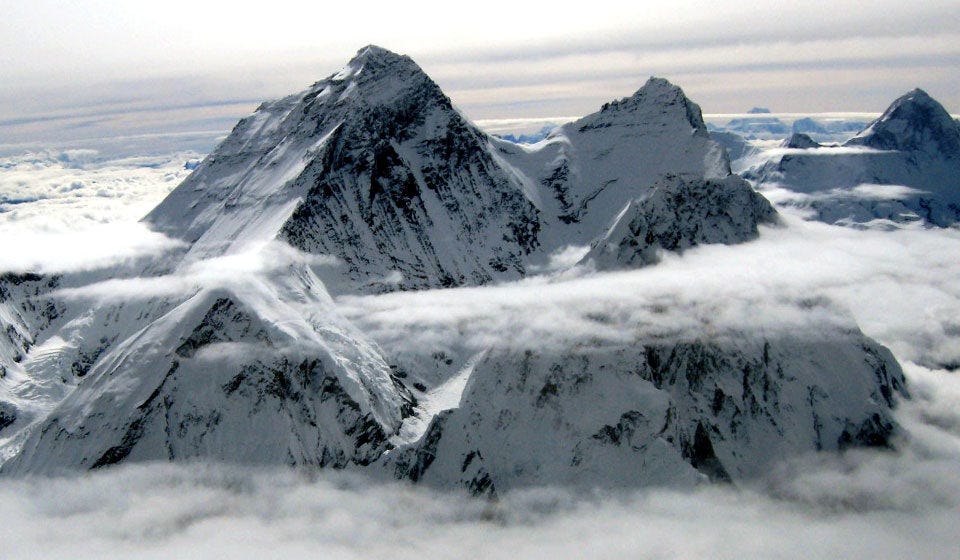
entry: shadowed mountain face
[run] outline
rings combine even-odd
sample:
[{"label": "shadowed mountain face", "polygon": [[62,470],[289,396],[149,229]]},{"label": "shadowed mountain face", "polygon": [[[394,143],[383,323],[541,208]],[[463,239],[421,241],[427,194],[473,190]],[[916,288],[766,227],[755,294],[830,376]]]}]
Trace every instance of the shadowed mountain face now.
[{"label": "shadowed mountain face", "polygon": [[[353,293],[436,288],[522,278],[567,246],[594,246],[588,257],[601,269],[654,264],[660,251],[683,251],[702,244],[748,242],[777,220],[776,211],[730,170],[725,150],[708,135],[698,106],[667,80],[652,78],[634,94],[555,130],[535,147],[522,147],[487,136],[458,113],[444,94],[410,59],[373,46],[362,49],[344,69],[296,95],[263,105],[237,127],[188,179],[144,219],[152,227],[184,241],[187,248],[146,267],[134,281],[183,283],[184,289],[100,301],[62,300],[48,292],[61,284],[71,288],[132,272],[116,268],[87,277],[0,279],[0,318],[7,327],[0,359],[13,373],[0,379],[0,457],[3,473],[23,474],[99,468],[130,461],[207,459],[236,463],[348,468],[484,494],[529,485],[617,486],[748,479],[783,456],[852,445],[884,445],[894,428],[891,413],[897,395],[906,395],[900,368],[887,351],[848,325],[813,334],[708,326],[688,336],[671,327],[645,341],[639,334],[609,343],[575,340],[552,347],[489,347],[459,363],[431,346],[404,349],[435,363],[390,355],[341,315],[328,290]],[[230,271],[208,280],[202,273],[213,261]],[[611,309],[589,319],[601,325],[623,310]],[[831,314],[806,302],[794,313]]]},{"label": "shadowed mountain face", "polygon": [[621,208],[669,172],[711,177],[729,176],[729,165],[721,147],[709,138],[698,107],[668,81],[652,78],[632,96],[606,105],[599,112],[556,130],[538,151],[523,148],[487,136],[459,114],[434,82],[409,58],[372,46],[361,50],[342,71],[294,96],[260,106],[256,113],[240,122],[231,134],[178,189],[145,218],[151,226],[192,244],[184,262],[243,250],[251,244],[279,238],[308,253],[336,256],[341,265],[323,278],[336,291],[375,291],[444,287],[520,278],[549,253],[564,246],[589,244]]},{"label": "shadowed mountain face", "polygon": [[669,176],[658,183],[643,197],[632,202],[626,207],[606,234],[595,242],[583,260],[592,263],[599,269],[631,268],[656,263],[661,250],[680,252],[698,245],[711,244],[738,244],[754,239],[759,235],[758,224],[774,225],[778,220],[776,210],[743,179],[734,174],[722,179],[704,179],[697,177]]},{"label": "shadowed mountain face", "polygon": [[914,89],[893,102],[883,114],[855,137],[847,142],[847,146],[864,146],[880,150],[893,150],[911,152],[926,152],[947,159],[960,158],[960,126],[939,103],[921,89]]},{"label": "shadowed mountain face", "polygon": [[342,71],[294,96],[261,106],[255,114],[243,120],[196,172],[145,219],[152,226],[193,243],[188,260],[242,249],[248,243],[278,238],[309,253],[331,255],[340,259],[339,279],[360,290],[406,289],[484,283],[497,278],[517,278],[525,273],[525,256],[538,248],[539,213],[517,182],[497,165],[487,146],[488,138],[463,118],[433,81],[409,58],[372,46],[361,50]]}]

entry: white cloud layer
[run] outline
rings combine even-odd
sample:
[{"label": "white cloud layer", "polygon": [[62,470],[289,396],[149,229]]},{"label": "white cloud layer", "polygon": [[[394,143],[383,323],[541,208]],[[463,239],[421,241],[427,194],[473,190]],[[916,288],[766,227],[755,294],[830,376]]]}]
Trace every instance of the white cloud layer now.
[{"label": "white cloud layer", "polygon": [[690,491],[658,490],[578,494],[550,487],[506,494],[495,503],[403,484],[378,482],[345,473],[298,473],[286,470],[260,470],[202,464],[132,465],[78,476],[3,481],[0,485],[0,537],[5,555],[16,558],[233,558],[292,557],[421,559],[426,557],[495,558],[805,558],[931,559],[952,557],[960,543],[955,526],[960,510],[960,383],[946,372],[910,367],[906,372],[921,395],[898,413],[914,434],[897,452],[856,452],[837,457],[803,459],[785,466],[755,488],[707,486]]},{"label": "white cloud layer", "polygon": [[178,243],[136,222],[189,174],[184,162],[197,160],[197,154],[178,154],[161,157],[132,157],[104,160],[96,149],[79,148],[60,151],[44,151],[0,158],[0,237],[4,242],[4,249],[0,255],[0,271],[34,271],[52,273],[103,267],[137,257],[151,255],[176,247]]},{"label": "white cloud layer", "polygon": [[810,333],[818,333],[824,324],[852,325],[854,321],[870,336],[891,347],[900,357],[931,365],[960,363],[960,259],[960,230],[859,231],[800,220],[788,214],[786,227],[762,229],[759,240],[736,246],[706,246],[689,251],[682,257],[668,254],[661,264],[639,270],[593,275],[569,275],[550,281],[535,279],[497,286],[339,298],[341,311],[391,351],[431,344],[479,350],[489,345],[522,345],[565,344],[590,339],[621,341],[658,336],[710,336],[727,331]]},{"label": "white cloud layer", "polygon": [[[60,558],[278,557],[391,558],[457,557],[476,558],[948,558],[960,547],[960,376],[935,367],[960,363],[960,230],[858,231],[787,217],[785,227],[762,229],[760,239],[743,245],[701,247],[642,270],[592,275],[584,271],[496,286],[337,299],[338,308],[392,354],[451,346],[475,350],[491,344],[566,344],[587,338],[620,341],[657,334],[710,336],[725,329],[813,332],[826,321],[853,324],[892,348],[905,367],[912,397],[895,412],[904,431],[893,452],[858,451],[839,456],[806,457],[785,465],[750,488],[704,487],[686,493],[663,489],[582,496],[547,488],[517,492],[491,504],[456,494],[366,480],[342,473],[305,474],[204,465],[135,465],[80,476],[0,481],[0,556]],[[72,270],[169,249],[170,241],[142,229],[135,221],[180,179],[183,158],[116,161],[90,150],[0,160],[0,196],[37,199],[14,204],[16,216],[0,212],[0,234],[6,243],[0,266]],[[274,274],[291,263],[305,261],[322,275],[330,260],[307,256],[282,245],[270,244],[251,252],[197,263],[175,276],[109,281],[66,293],[75,297],[136,298]],[[556,263],[572,261],[577,251],[556,254]],[[113,196],[97,197],[100,187]]]}]

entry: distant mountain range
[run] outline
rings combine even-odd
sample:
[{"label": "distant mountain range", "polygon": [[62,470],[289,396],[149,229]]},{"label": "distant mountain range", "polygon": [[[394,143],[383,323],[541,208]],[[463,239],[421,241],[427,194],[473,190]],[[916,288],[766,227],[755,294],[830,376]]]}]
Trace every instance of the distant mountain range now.
[{"label": "distant mountain range", "polygon": [[894,101],[881,116],[839,147],[822,146],[802,134],[795,134],[780,151],[774,150],[771,157],[744,171],[743,175],[761,185],[787,189],[796,195],[784,198],[784,204],[800,206],[810,210],[815,218],[826,222],[853,225],[918,223],[947,227],[960,221],[960,124],[935,100],[922,90],[915,89]]}]

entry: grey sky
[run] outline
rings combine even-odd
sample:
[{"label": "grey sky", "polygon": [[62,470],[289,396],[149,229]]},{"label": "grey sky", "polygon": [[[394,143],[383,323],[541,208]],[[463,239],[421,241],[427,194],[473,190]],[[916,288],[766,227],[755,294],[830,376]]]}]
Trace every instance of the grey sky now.
[{"label": "grey sky", "polygon": [[923,87],[952,112],[960,111],[960,12],[955,1],[929,0],[919,4],[893,1],[726,2],[721,5],[705,2],[588,2],[572,8],[555,3],[487,1],[467,7],[447,2],[302,3],[293,1],[204,3],[177,0],[159,3],[108,0],[0,2],[0,143],[40,139],[181,131],[224,130],[263,100],[296,91],[337,70],[362,46],[372,42],[412,56],[472,119],[488,119],[580,115],[594,110],[603,102],[633,93],[649,75],[663,75],[678,84],[709,113],[740,112],[756,104],[791,112],[880,111],[897,96],[914,87]]}]

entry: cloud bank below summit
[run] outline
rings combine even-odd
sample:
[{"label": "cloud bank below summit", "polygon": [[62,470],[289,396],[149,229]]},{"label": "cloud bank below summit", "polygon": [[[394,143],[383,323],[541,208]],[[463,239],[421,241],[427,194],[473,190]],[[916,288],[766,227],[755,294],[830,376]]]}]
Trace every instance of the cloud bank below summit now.
[{"label": "cloud bank below summit", "polygon": [[4,249],[0,257],[0,271],[56,273],[105,267],[134,258],[153,255],[176,247],[179,243],[136,223],[189,173],[184,164],[198,157],[196,153],[180,153],[154,157],[105,158],[97,149],[83,148],[64,150],[42,150],[0,158],[0,236],[4,241]]},{"label": "cloud bank below summit", "polygon": [[897,453],[868,451],[827,458],[806,458],[787,464],[754,488],[707,486],[686,492],[661,489],[582,495],[548,487],[506,494],[494,503],[397,483],[378,483],[346,473],[303,474],[287,470],[259,470],[201,464],[145,464],[124,466],[79,476],[6,481],[0,488],[0,532],[5,552],[14,557],[139,558],[232,556],[241,558],[314,555],[341,558],[455,556],[465,558],[693,558],[945,558],[960,545],[954,522],[960,511],[960,416],[960,384],[949,374],[912,366],[906,371],[920,395],[897,414],[913,434]]},{"label": "cloud bank below summit", "polygon": [[486,346],[534,346],[595,340],[621,342],[647,337],[680,336],[708,336],[712,333],[758,332],[816,336],[822,325],[860,326],[866,334],[891,347],[900,358],[931,365],[960,363],[960,288],[953,279],[960,277],[960,232],[949,230],[858,231],[809,222],[788,214],[785,228],[762,228],[759,240],[731,247],[719,245],[698,247],[680,257],[668,254],[660,265],[639,270],[592,275],[566,274],[547,281],[545,277],[497,286],[339,298],[340,311],[389,349],[400,350],[414,341],[480,350]]},{"label": "cloud bank below summit", "polygon": [[[960,508],[960,386],[954,373],[916,365],[950,364],[960,359],[960,231],[948,230],[855,231],[786,217],[786,227],[762,229],[760,239],[737,247],[703,246],[644,270],[592,275],[584,271],[496,286],[336,299],[339,310],[388,350],[446,344],[477,350],[488,344],[561,343],[600,337],[614,342],[680,327],[700,336],[711,326],[732,329],[815,329],[821,320],[854,324],[893,349],[904,363],[914,401],[902,403],[897,414],[907,433],[896,442],[897,452],[857,452],[830,458],[806,458],[785,466],[752,488],[705,487],[689,492],[663,490],[587,496],[547,488],[506,495],[498,505],[396,484],[382,484],[331,472],[312,477],[291,472],[202,465],[133,465],[77,477],[7,481],[0,488],[0,537],[6,553],[20,557],[202,557],[214,555],[259,556],[325,554],[340,557],[455,555],[480,558],[588,555],[599,557],[809,557],[944,558],[960,545],[954,523]],[[89,149],[5,161],[0,170],[4,191],[24,199],[0,215],[4,234],[18,235],[23,252],[55,271],[93,265],[99,255],[147,256],[170,248],[160,238],[124,250],[137,236],[137,218],[183,177],[186,155],[141,160],[109,159]],[[307,257],[271,244],[260,252],[201,262],[181,275],[97,284],[73,297],[132,299],[226,282],[236,277],[265,275]],[[314,259],[308,262],[321,275],[332,263]]]},{"label": "cloud bank below summit", "polygon": [[[414,341],[477,350],[489,345],[566,343],[592,339],[620,342],[642,336],[701,336],[705,330],[816,329],[819,320],[841,325],[858,324],[866,334],[893,348],[898,357],[932,366],[960,363],[960,287],[952,280],[960,277],[960,232],[953,229],[881,231],[857,231],[808,222],[787,214],[787,227],[764,228],[758,240],[734,247],[708,246],[688,251],[684,256],[666,255],[664,264],[640,270],[593,275],[580,272],[548,275],[505,285],[337,298],[340,311],[389,350],[403,347]],[[136,222],[189,172],[182,165],[196,155],[178,154],[145,158],[106,159],[91,150],[66,153],[44,152],[0,160],[0,187],[4,197],[25,199],[17,204],[0,204],[0,231],[8,242],[0,263],[0,270],[57,272],[97,268],[174,249],[178,244]],[[64,295],[96,299],[139,298],[172,293],[189,293],[201,286],[227,285],[241,275],[266,275],[292,262],[305,261],[322,279],[336,263],[272,244],[229,258],[199,262],[175,276],[113,280],[72,290]],[[570,265],[570,254],[557,257]]]}]

